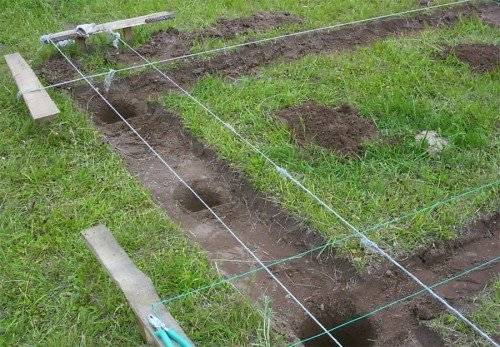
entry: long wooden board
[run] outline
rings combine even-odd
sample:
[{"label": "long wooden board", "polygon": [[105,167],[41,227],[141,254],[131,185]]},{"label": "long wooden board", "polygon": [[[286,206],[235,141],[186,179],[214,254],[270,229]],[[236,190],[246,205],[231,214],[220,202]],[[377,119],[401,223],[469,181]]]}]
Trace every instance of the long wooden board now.
[{"label": "long wooden board", "polygon": [[[126,253],[119,245],[106,226],[99,225],[81,232],[88,246],[107,271],[113,280],[119,287],[122,291],[138,319],[142,331],[145,338],[148,343],[160,345],[153,335],[154,332],[146,317],[151,313],[151,305],[160,301],[151,281],[143,272],[138,269]],[[183,335],[187,341],[190,341],[182,329],[162,304],[155,307],[155,315],[169,328],[174,328],[178,333]]]},{"label": "long wooden board", "polygon": [[[137,17],[115,21],[96,25],[93,33],[97,33],[104,32],[113,31],[126,28],[129,28],[150,23],[161,21],[173,18],[175,17],[174,13],[164,11]],[[75,29],[68,30],[56,33],[41,36],[46,39],[41,41],[48,44],[48,38],[54,42],[77,38],[79,36],[77,33]]]},{"label": "long wooden board", "polygon": [[45,90],[31,91],[43,86],[29,65],[19,53],[15,53],[13,54],[5,55],[4,57],[11,72],[27,106],[34,120],[45,120],[49,119],[60,112],[58,108],[49,95]]}]

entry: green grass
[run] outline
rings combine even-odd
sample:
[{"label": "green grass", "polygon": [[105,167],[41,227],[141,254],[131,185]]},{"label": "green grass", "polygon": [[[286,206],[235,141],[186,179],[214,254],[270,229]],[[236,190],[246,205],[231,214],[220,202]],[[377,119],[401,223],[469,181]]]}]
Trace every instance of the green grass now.
[{"label": "green grass", "polygon": [[[51,92],[62,112],[50,125],[33,125],[24,104],[15,100],[16,89],[4,63],[0,67],[0,253],[0,345],[138,345],[141,339],[134,316],[119,292],[85,246],[79,231],[97,223],[105,223],[141,269],[151,277],[160,295],[164,297],[195,288],[217,279],[202,252],[188,242],[175,225],[153,204],[149,195],[125,170],[121,161],[103,141],[85,116],[75,108],[73,101],[60,92]],[[84,1],[0,0],[0,54],[18,51],[36,66],[54,52],[38,44],[39,35],[63,29],[77,23],[106,21],[165,9],[165,1]],[[414,0],[365,2],[351,1],[300,2],[277,0],[270,1],[190,2],[175,0],[168,4],[177,14],[176,20],[137,29],[136,45],[146,40],[152,31],[172,26],[187,30],[209,25],[222,16],[234,17],[249,14],[257,10],[288,10],[304,17],[304,28],[357,19],[415,7]],[[223,288],[171,306],[171,310],[193,339],[201,345],[247,345],[253,342],[269,344],[268,320],[230,287]],[[229,85],[216,78],[205,79],[196,88],[197,95],[214,105],[220,101],[208,92],[207,87],[216,86],[220,92],[236,92],[249,94],[231,107],[238,111],[246,101],[256,115],[246,113],[242,120],[258,126],[244,130],[251,137],[259,127],[274,123],[269,116],[271,110],[291,101],[294,84],[279,77],[287,66],[279,65],[267,70],[267,78],[255,81],[261,87],[251,90],[251,78],[243,80],[240,87]],[[285,130],[280,127],[269,139],[285,147],[273,154],[279,159],[288,158],[293,169],[304,169],[309,184],[324,184],[324,180],[313,181],[317,175],[327,172],[332,184],[336,184],[353,168],[362,171],[371,166],[374,173],[382,165],[394,170],[408,173],[420,162],[433,173],[429,161],[418,152],[419,162],[410,159],[399,165],[373,159],[365,164],[347,163],[327,153],[314,149],[306,152],[314,161],[298,160],[304,154],[290,143]],[[275,191],[291,209],[299,208],[300,195],[267,171],[261,172],[262,163],[251,157],[247,162],[240,162],[256,183],[267,191],[272,183],[284,188]],[[454,66],[447,71],[457,82],[466,81],[466,87],[455,87],[455,92],[470,90],[470,97],[478,92],[485,104],[498,89],[498,75],[479,78],[472,76],[464,66]],[[482,174],[467,178],[467,183],[476,183],[491,176],[491,168],[497,159],[490,149],[479,149],[478,144],[466,152],[479,155],[468,162],[468,167],[479,162]],[[308,61],[314,68],[310,72],[329,78],[319,71],[328,66],[337,77],[342,72],[327,55],[294,63],[297,78],[304,75]],[[230,159],[244,150],[212,123],[213,137],[208,140]],[[492,137],[487,106],[475,101],[484,135],[478,127],[476,140],[465,142],[484,144]],[[377,101],[381,106],[387,94],[380,95],[371,105],[354,92],[353,100],[365,114],[377,116]],[[262,110],[255,105],[256,98],[270,93],[282,83],[284,94],[277,99],[278,103],[263,105]],[[322,231],[332,222],[323,212],[306,204],[305,209]],[[98,57],[100,50],[86,60],[86,69],[99,69],[107,63]],[[341,64],[344,73],[360,57],[370,62],[368,51],[362,51]],[[356,209],[362,196],[358,189],[352,189],[348,214]],[[397,199],[392,200],[388,215],[415,205],[414,201],[399,207]],[[186,109],[186,121],[203,118],[207,117]],[[225,151],[214,141],[213,136],[228,140]],[[201,42],[194,49],[223,44],[219,42]],[[483,204],[490,196],[485,194],[467,209]],[[439,187],[444,191],[462,186],[449,184]],[[345,196],[336,194],[328,200],[345,201]],[[326,100],[324,89],[317,99],[334,103],[336,99]],[[180,108],[187,108],[185,101],[174,99]],[[352,185],[359,185],[363,178],[358,175]],[[375,146],[372,155],[385,150]],[[348,188],[339,184],[339,193]],[[377,209],[375,200],[369,211]],[[217,109],[225,115],[229,109]],[[483,159],[490,156],[490,166]],[[485,86],[477,90],[481,81]]]},{"label": "green grass", "polygon": [[[498,336],[498,328],[500,325],[500,280],[496,279],[474,300],[472,312],[469,317],[475,323],[486,333],[490,336]],[[449,314],[444,314],[439,317],[431,321],[429,325],[438,331],[449,345],[458,346],[488,346],[491,345],[482,339],[472,338],[474,334],[470,327],[466,325],[456,317]]]},{"label": "green grass", "polygon": [[[400,39],[389,39],[355,51],[338,54],[311,55],[294,62],[279,62],[263,69],[257,76],[246,76],[233,83],[216,76],[206,77],[194,86],[193,94],[278,163],[286,167],[325,201],[362,229],[470,188],[498,180],[499,164],[498,117],[500,84],[499,71],[481,75],[471,72],[470,68],[455,58],[437,59],[440,45],[464,42],[496,42],[500,31],[489,27],[476,20],[467,20],[450,29],[427,31],[419,35]],[[257,187],[278,197],[284,205],[300,214],[328,237],[335,238],[349,232],[334,217],[304,193],[278,175],[270,166],[189,99],[176,93],[172,93],[163,99],[167,106],[178,108],[187,128],[213,146],[223,156],[245,171]],[[332,106],[347,102],[355,106],[363,116],[373,119],[380,131],[380,139],[368,146],[361,158],[345,158],[316,146],[298,147],[287,129],[273,114],[280,109],[299,104],[308,100]],[[371,234],[373,238],[398,252],[411,250],[432,240],[455,237],[456,228],[473,218],[479,209],[486,211],[496,208],[498,201],[498,184],[495,189],[487,190],[471,198],[447,205],[434,212]],[[425,129],[436,131],[451,142],[438,158],[427,155],[425,146],[413,140],[416,134]]]},{"label": "green grass", "polygon": [[[119,292],[86,247],[78,232],[97,223],[105,223],[141,269],[151,276],[159,293],[166,296],[213,282],[217,277],[200,250],[188,243],[183,234],[152,202],[148,194],[124,169],[122,163],[101,140],[85,116],[79,113],[68,98],[55,96],[62,113],[52,126],[36,126],[25,118],[22,103],[12,103],[12,96],[3,95],[2,106],[0,149],[0,227],[2,238],[0,257],[3,267],[0,280],[0,307],[1,332],[0,344],[13,345],[73,345],[79,343],[87,345],[120,344],[137,345],[141,340],[133,315]],[[206,298],[211,307],[211,316],[202,305],[178,308],[176,316],[184,325],[192,338],[200,343],[217,345],[228,342],[238,344],[253,340],[253,333],[261,325],[261,319],[248,302],[228,287],[223,287]]]}]

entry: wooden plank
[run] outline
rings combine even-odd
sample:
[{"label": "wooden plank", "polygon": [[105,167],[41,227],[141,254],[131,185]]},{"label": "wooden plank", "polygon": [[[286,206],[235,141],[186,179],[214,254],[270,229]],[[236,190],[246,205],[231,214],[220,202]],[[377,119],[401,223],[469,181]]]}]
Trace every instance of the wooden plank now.
[{"label": "wooden plank", "polygon": [[[129,28],[150,23],[161,21],[176,17],[174,13],[164,11],[142,16],[126,19],[105,23],[101,24],[97,24],[94,28],[93,34],[101,33],[102,32],[115,31],[120,29]],[[56,33],[45,35],[41,37],[47,40],[43,40],[41,41],[48,44],[48,39],[50,39],[54,42],[70,39],[74,39],[79,36],[76,32],[76,28],[74,29],[68,30]]]},{"label": "wooden plank", "polygon": [[5,55],[4,57],[19,89],[22,93],[23,98],[34,120],[47,120],[60,112],[58,108],[49,95],[45,90],[32,91],[32,90],[43,87],[36,75],[28,64],[18,52],[13,54]]},{"label": "wooden plank", "polygon": [[[160,301],[151,281],[143,272],[138,269],[126,253],[119,245],[105,225],[99,225],[81,232],[88,246],[107,271],[115,283],[119,286],[139,321],[145,340],[149,343],[159,345],[158,341],[153,336],[154,332],[146,317],[151,313],[151,305]],[[162,304],[155,307],[155,314],[168,328],[172,328],[185,337],[187,341],[191,341],[189,339],[175,320]]]},{"label": "wooden plank", "polygon": [[174,14],[170,12],[160,12],[138,17],[131,18],[102,24],[96,27],[97,31],[110,31],[108,30],[114,31],[120,29],[126,28],[133,27],[146,24],[165,20],[173,18]]}]

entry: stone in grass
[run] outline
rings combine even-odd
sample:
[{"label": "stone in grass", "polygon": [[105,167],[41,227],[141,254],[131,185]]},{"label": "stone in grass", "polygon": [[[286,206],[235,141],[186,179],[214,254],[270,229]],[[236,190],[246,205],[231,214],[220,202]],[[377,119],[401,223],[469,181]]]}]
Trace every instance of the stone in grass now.
[{"label": "stone in grass", "polygon": [[416,135],[415,138],[416,141],[420,142],[425,140],[428,143],[428,147],[427,151],[429,155],[434,156],[438,155],[448,144],[448,141],[437,134],[437,132],[428,130],[424,130]]}]

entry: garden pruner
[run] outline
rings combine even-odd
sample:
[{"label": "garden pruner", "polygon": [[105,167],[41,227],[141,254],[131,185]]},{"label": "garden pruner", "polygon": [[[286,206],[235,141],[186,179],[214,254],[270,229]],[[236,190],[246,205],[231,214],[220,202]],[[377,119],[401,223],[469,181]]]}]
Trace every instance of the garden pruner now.
[{"label": "garden pruner", "polygon": [[187,341],[182,335],[178,333],[172,328],[167,328],[161,320],[155,316],[151,314],[148,315],[148,320],[150,324],[155,330],[154,334],[158,339],[164,347],[176,347],[175,343],[180,347],[193,347],[190,342]]}]

